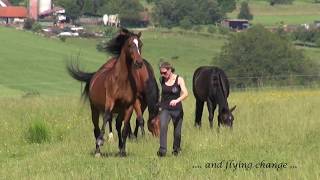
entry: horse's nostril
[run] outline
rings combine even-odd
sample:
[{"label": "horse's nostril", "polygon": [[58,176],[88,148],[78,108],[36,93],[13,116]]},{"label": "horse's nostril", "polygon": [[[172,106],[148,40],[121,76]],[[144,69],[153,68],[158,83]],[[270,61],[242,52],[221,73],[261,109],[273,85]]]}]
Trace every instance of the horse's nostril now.
[{"label": "horse's nostril", "polygon": [[136,68],[141,68],[143,64],[143,63],[142,59],[141,61],[138,60],[134,63]]}]

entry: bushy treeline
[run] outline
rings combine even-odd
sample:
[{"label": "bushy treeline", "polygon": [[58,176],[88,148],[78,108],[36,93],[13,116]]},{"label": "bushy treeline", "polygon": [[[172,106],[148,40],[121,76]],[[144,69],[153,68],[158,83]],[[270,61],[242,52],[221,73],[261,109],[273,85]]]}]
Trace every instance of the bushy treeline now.
[{"label": "bushy treeline", "polygon": [[[225,70],[229,76],[235,78],[231,78],[232,83],[239,87],[273,85],[303,85],[310,84],[312,80],[317,77],[314,75],[319,75],[319,66],[311,61],[304,55],[303,51],[296,48],[291,41],[286,38],[279,36],[279,34],[271,32],[260,25],[251,28],[247,31],[230,35],[229,39],[225,45],[223,46],[220,54],[217,58],[218,66]],[[296,79],[295,76],[303,76],[303,79]]]},{"label": "bushy treeline", "polygon": [[292,32],[291,35],[292,40],[299,41],[304,44],[308,43],[312,43],[314,45],[312,46],[320,47],[320,29],[318,28],[314,28],[306,29],[303,27],[299,27],[296,31]]},{"label": "bushy treeline", "polygon": [[203,24],[212,24],[217,22],[221,20],[225,17],[227,12],[233,11],[236,7],[236,0],[154,0],[155,4],[153,16],[154,21],[156,25],[165,27],[169,27],[190,24],[196,25]]},{"label": "bushy treeline", "polygon": [[139,0],[57,0],[56,3],[66,9],[66,14],[73,20],[74,20],[83,15],[96,15],[101,16],[104,14],[119,14],[122,22],[125,25],[134,23],[140,19],[140,12],[144,11],[144,7],[142,5]]}]

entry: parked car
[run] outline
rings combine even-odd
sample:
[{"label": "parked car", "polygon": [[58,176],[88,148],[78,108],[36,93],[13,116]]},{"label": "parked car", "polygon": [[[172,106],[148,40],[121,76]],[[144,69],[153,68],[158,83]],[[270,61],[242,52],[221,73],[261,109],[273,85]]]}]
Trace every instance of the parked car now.
[{"label": "parked car", "polygon": [[79,33],[74,31],[63,31],[65,32],[61,32],[57,35],[60,37],[61,36],[76,37],[79,36]]}]

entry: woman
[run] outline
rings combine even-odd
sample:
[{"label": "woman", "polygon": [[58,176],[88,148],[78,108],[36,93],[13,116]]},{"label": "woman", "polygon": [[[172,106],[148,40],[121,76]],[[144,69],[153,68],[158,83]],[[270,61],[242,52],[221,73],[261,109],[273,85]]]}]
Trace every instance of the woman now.
[{"label": "woman", "polygon": [[168,126],[170,119],[172,119],[174,127],[173,155],[177,156],[181,150],[180,146],[181,142],[181,130],[183,118],[183,111],[182,102],[188,95],[184,80],[182,77],[174,73],[174,69],[171,64],[167,62],[163,62],[160,66],[160,72],[161,76],[160,83],[162,87],[160,107],[161,107],[160,118],[160,147],[157,155],[161,157],[166,155],[167,147],[167,134]]}]

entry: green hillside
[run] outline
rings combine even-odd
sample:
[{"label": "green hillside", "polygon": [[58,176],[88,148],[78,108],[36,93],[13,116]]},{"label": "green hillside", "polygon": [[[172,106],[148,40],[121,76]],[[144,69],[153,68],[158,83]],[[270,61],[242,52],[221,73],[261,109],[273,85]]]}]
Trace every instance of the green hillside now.
[{"label": "green hillside", "polygon": [[[320,20],[320,3],[313,3],[313,1],[294,1],[294,3],[290,5],[280,5],[270,6],[268,2],[264,1],[249,1],[249,6],[250,10],[254,17],[251,23],[256,24],[262,24],[268,26],[275,26],[280,24],[280,22],[287,24],[299,24],[312,23],[316,20]],[[240,5],[238,5],[236,10],[229,14],[228,15],[229,17],[236,18],[239,12]]]},{"label": "green hillside", "polygon": [[[6,45],[0,49],[0,70],[2,74],[0,78],[1,90],[7,92],[11,88],[15,93],[20,92],[23,94],[29,92],[38,92],[41,94],[63,94],[72,92],[80,87],[79,83],[70,78],[67,74],[65,69],[66,61],[78,59],[83,70],[94,71],[107,60],[108,55],[98,52],[95,48],[99,40],[77,39],[68,38],[65,43],[55,38],[47,38],[27,32],[6,28],[0,27],[0,42]],[[212,64],[212,57],[218,53],[224,41],[221,36],[199,36],[195,34],[189,34],[166,32],[161,32],[145,31],[142,37],[144,43],[143,52],[143,57],[149,60],[155,69],[160,59],[166,59],[170,60],[174,57],[173,65],[176,65],[181,74],[185,75],[191,84],[191,76],[196,66]],[[5,93],[1,96],[7,95]]]},{"label": "green hillside", "polygon": [[68,40],[64,43],[57,39],[51,39],[39,36],[28,32],[20,31],[9,28],[0,27],[0,40],[1,44],[0,55],[0,70],[1,74],[0,79],[0,84],[8,90],[9,89],[23,93],[34,91],[38,92],[41,94],[62,94],[68,92],[72,89],[70,86],[75,90],[76,83],[68,77],[65,68],[66,60],[75,59],[78,55],[80,56],[79,60],[82,62],[88,62],[87,67],[97,67],[97,64],[101,64],[106,59],[105,55],[96,51],[95,46],[96,42],[91,40],[86,40],[82,41],[76,40]]}]

